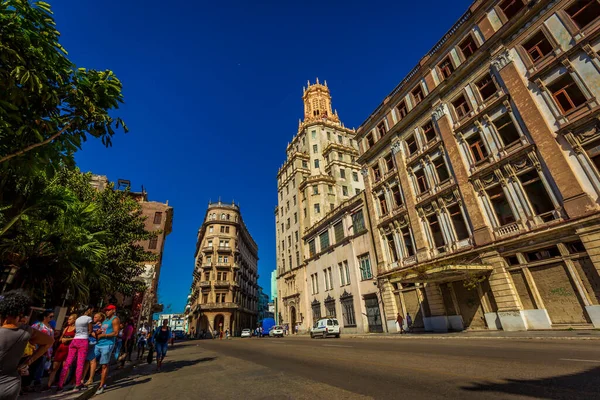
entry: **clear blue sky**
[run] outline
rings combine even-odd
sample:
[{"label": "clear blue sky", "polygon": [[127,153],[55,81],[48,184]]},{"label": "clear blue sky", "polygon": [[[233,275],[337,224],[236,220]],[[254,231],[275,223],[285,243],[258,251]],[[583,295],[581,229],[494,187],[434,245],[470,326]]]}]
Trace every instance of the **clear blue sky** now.
[{"label": "clear blue sky", "polygon": [[167,305],[172,304],[174,313],[183,310],[192,277],[196,233],[201,224],[209,199],[240,202],[245,222],[259,247],[259,284],[269,293],[271,271],[275,268],[275,225],[273,212],[277,201],[276,174],[285,157],[285,147],[297,130],[298,119],[303,116],[302,87],[308,79],[326,79],[332,92],[333,104],[347,127],[358,127],[392,89],[468,8],[471,0],[443,0],[388,2],[368,1],[232,1],[228,2],[112,0],[97,1],[59,0],[51,1],[64,46],[78,67],[112,69],[123,82],[126,103],[119,112],[130,128],[130,134],[116,136],[110,149],[103,148],[99,142],[87,142],[76,158],[82,170],[107,175],[110,180],[130,179],[134,190],[146,187],[150,200],[167,201],[174,207],[173,232],[167,238],[159,288],[160,301]]}]

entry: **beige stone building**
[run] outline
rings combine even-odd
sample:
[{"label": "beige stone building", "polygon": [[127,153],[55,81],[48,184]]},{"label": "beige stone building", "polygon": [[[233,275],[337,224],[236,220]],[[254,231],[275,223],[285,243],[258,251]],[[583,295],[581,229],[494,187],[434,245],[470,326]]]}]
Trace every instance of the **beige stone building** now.
[{"label": "beige stone building", "polygon": [[361,162],[364,166],[367,205],[375,226],[375,248],[389,329],[396,329],[395,314],[411,314],[415,327],[427,330],[496,329],[513,330],[557,328],[569,326],[600,327],[600,226],[599,222],[600,170],[600,106],[600,3],[596,0],[571,1],[477,0],[439,42],[428,52],[357,130]]},{"label": "beige stone building", "polygon": [[[321,270],[319,278],[324,285],[323,267],[336,266],[345,260],[354,268],[356,261],[346,254],[340,255],[339,260],[311,255],[306,234],[321,221],[333,214],[339,205],[348,201],[365,189],[357,162],[358,150],[354,131],[345,127],[341,122],[336,111],[332,110],[330,91],[326,83],[321,84],[318,80],[315,84],[308,84],[303,93],[304,119],[299,122],[298,131],[286,148],[287,159],[278,172],[278,205],[275,210],[277,246],[277,281],[279,322],[304,333],[312,326],[313,318],[311,303],[317,298],[308,291],[308,265]],[[351,292],[358,299],[359,293]],[[357,324],[349,324],[353,330]]]},{"label": "beige stone building", "polygon": [[218,202],[209,204],[203,224],[199,229],[195,255],[195,268],[193,274],[193,280],[186,313],[190,333],[195,334],[202,332],[229,331],[238,336],[244,328],[254,329],[257,323],[258,301],[258,273],[257,269],[258,255],[258,247],[245,226],[238,205]]}]

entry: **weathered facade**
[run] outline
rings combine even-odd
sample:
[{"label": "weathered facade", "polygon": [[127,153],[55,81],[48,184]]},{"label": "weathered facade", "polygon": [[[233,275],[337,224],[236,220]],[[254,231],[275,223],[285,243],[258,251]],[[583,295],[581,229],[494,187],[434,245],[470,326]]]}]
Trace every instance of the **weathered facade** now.
[{"label": "weathered facade", "polygon": [[403,80],[361,126],[356,133],[365,180],[366,201],[374,224],[378,279],[382,290],[389,329],[396,329],[395,315],[411,313],[415,328],[439,331],[469,329],[525,330],[572,326],[600,327],[600,226],[599,222],[600,170],[600,108],[597,100],[600,93],[600,5],[597,0],[562,1],[478,0]]},{"label": "weathered facade", "polygon": [[[336,111],[332,111],[330,91],[326,83],[321,84],[317,81],[314,85],[309,83],[303,94],[304,119],[300,121],[298,131],[287,147],[287,159],[278,172],[278,205],[275,210],[277,245],[277,312],[278,322],[287,326],[290,332],[306,332],[312,326],[318,303],[342,316],[342,299],[348,311],[351,303],[357,318],[352,317],[347,324],[348,329],[361,331],[365,329],[360,311],[365,307],[358,287],[369,287],[369,295],[376,289],[372,280],[364,285],[359,284],[356,256],[350,250],[356,245],[361,253],[366,252],[367,235],[358,235],[349,242],[345,238],[342,246],[332,238],[327,250],[320,247],[317,256],[311,236],[330,230],[330,223],[336,224],[343,219],[345,228],[352,228],[351,220],[353,213],[359,212],[360,206],[353,200],[365,189],[358,162],[358,146],[354,139],[355,131],[345,128],[339,118]],[[338,267],[340,263],[350,275],[350,282],[343,281]],[[311,285],[310,279],[317,279],[322,290],[317,293]],[[356,205],[356,209],[350,209],[348,204]],[[344,204],[342,216],[339,207]],[[344,233],[344,237],[354,234]]]},{"label": "weathered facade", "polygon": [[234,335],[238,336],[243,328],[256,328],[258,307],[258,274],[257,270],[258,256],[258,248],[243,222],[239,206],[219,202],[209,204],[203,224],[198,233],[193,280],[186,313],[190,334],[209,333],[228,330]]}]

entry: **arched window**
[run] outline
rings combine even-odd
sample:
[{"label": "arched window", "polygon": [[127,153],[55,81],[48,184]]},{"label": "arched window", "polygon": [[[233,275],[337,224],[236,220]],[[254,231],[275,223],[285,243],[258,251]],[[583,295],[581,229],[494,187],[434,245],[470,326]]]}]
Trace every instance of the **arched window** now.
[{"label": "arched window", "polygon": [[230,214],[227,214],[226,217],[227,220],[230,220]]},{"label": "arched window", "polygon": [[223,212],[221,215],[221,220],[225,220],[225,215]]}]

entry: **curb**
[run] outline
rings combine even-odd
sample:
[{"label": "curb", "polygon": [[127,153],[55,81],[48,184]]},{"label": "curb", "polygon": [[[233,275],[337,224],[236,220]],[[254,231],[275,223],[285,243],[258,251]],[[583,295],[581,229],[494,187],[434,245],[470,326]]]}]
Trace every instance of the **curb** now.
[{"label": "curb", "polygon": [[355,339],[377,339],[400,340],[428,339],[455,340],[469,340],[473,339],[484,340],[492,340],[496,339],[505,340],[600,340],[600,336],[574,337],[546,336],[498,336],[494,337],[474,336],[444,336],[442,335],[438,336],[426,335],[404,336],[380,336],[344,335],[344,337]]},{"label": "curb", "polygon": [[[139,363],[137,360],[129,365],[119,370],[117,370],[111,375],[107,376],[107,384],[109,384],[130,374],[133,370]],[[95,382],[94,384],[90,386],[87,390],[81,393],[76,399],[79,400],[87,400],[93,397],[99,386],[99,382]]]}]

